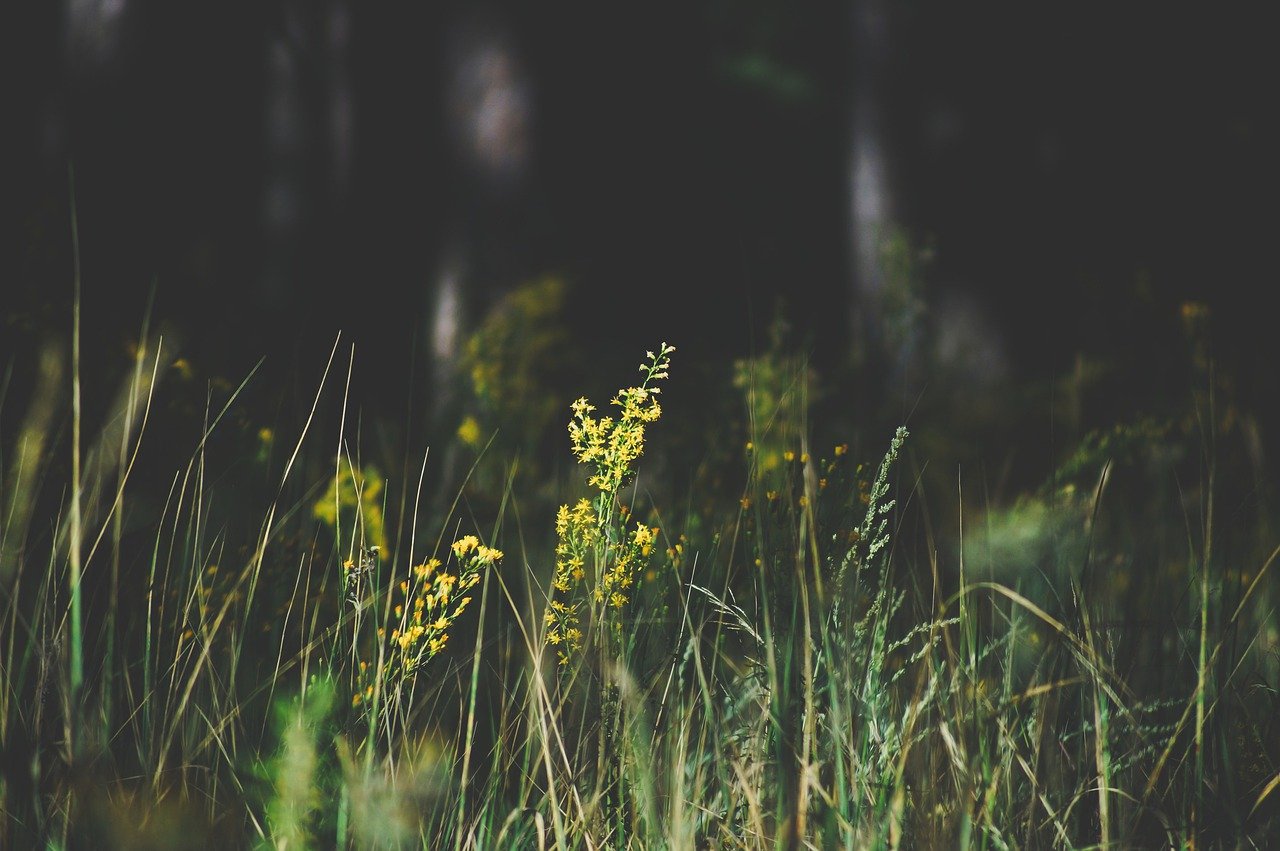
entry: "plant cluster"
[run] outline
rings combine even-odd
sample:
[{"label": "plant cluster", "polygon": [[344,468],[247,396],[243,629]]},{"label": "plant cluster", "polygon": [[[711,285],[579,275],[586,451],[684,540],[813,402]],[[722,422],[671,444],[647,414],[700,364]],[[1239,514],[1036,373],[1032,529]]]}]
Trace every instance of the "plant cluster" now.
[{"label": "plant cluster", "polygon": [[670,356],[676,349],[663,343],[657,352],[650,351],[638,370],[645,376],[639,385],[622,389],[611,401],[617,416],[592,417],[597,408],[581,397],[571,405],[573,417],[568,426],[572,450],[577,461],[591,469],[587,484],[597,492],[594,499],[581,498],[573,505],[560,505],[555,522],[557,539],[551,599],[544,615],[546,643],[555,647],[560,665],[566,666],[583,643],[582,606],[593,602],[600,629],[609,633],[607,640],[616,641],[622,629],[621,612],[627,605],[637,576],[647,563],[656,543],[659,530],[639,521],[629,523],[630,511],[621,501],[621,490],[635,473],[635,462],[644,453],[646,427],[659,419],[662,412],[658,399],[662,388],[655,383],[667,379]]},{"label": "plant cluster", "polygon": [[[412,567],[408,576],[395,585],[395,603],[391,614],[389,640],[382,653],[384,660],[378,670],[382,682],[390,686],[402,686],[408,683],[447,645],[451,626],[469,606],[473,598],[467,593],[479,583],[483,569],[496,565],[503,557],[502,551],[481,544],[476,536],[468,535],[456,540],[450,549],[456,564],[453,573],[434,557]],[[375,690],[374,679],[367,676],[370,666],[366,661],[360,661],[361,682],[352,699],[353,706],[371,703]],[[359,567],[350,559],[343,565],[348,588],[358,588]],[[387,636],[387,627],[379,627],[378,636]],[[363,556],[365,570],[369,569],[368,556]],[[349,598],[358,606],[360,602],[357,596]]]}]

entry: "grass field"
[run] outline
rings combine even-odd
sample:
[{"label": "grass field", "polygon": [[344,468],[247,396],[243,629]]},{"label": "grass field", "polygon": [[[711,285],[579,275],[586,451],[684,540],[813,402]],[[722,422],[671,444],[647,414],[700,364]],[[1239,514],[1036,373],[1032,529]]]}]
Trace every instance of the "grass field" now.
[{"label": "grass field", "polygon": [[903,428],[829,415],[864,404],[818,376],[782,339],[721,373],[722,386],[690,392],[680,351],[660,345],[605,398],[560,399],[540,386],[536,365],[553,359],[561,338],[529,330],[531,306],[554,302],[553,284],[497,313],[467,348],[445,435],[429,451],[389,458],[353,404],[341,345],[317,366],[301,405],[271,408],[256,376],[181,384],[186,365],[144,328],[118,393],[105,393],[97,353],[51,347],[24,360],[30,392],[0,392],[0,407],[18,426],[0,437],[0,744],[0,848],[127,848],[726,849],[1267,847],[1280,836],[1280,638],[1276,549],[1245,415],[1219,396],[1211,366],[1191,375],[1185,400],[1140,420],[1109,425],[1052,448],[1055,468],[1041,484],[993,495],[995,475],[947,464],[947,421],[918,411]]}]

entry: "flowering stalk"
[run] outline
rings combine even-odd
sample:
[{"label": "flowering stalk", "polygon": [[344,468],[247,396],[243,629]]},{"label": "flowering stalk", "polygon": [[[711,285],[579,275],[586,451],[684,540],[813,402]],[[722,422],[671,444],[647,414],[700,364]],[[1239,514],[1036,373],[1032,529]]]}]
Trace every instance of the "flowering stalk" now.
[{"label": "flowering stalk", "polygon": [[620,491],[635,473],[635,463],[644,451],[646,426],[658,420],[662,414],[656,382],[668,378],[669,358],[675,348],[663,343],[657,353],[650,351],[639,371],[645,376],[639,386],[622,389],[610,402],[619,410],[616,416],[593,417],[596,408],[583,397],[572,403],[573,418],[568,425],[572,450],[579,463],[590,465],[588,484],[597,491],[596,497],[561,506],[556,517],[557,546],[552,598],[545,616],[547,644],[555,646],[560,664],[566,667],[583,641],[582,606],[585,601],[599,613],[599,628],[612,644],[621,638],[621,612],[628,603],[635,578],[646,563],[656,541],[658,530],[640,522],[628,527],[629,510],[620,502]]},{"label": "flowering stalk", "polygon": [[[410,685],[420,670],[447,645],[450,627],[471,603],[472,598],[465,593],[478,584],[483,569],[499,562],[504,557],[501,551],[481,544],[475,536],[467,535],[450,546],[457,565],[454,572],[447,571],[439,559],[433,558],[412,568],[407,576],[394,589],[402,599],[392,610],[392,626],[380,674],[388,692]],[[360,662],[361,688],[354,693],[352,705],[358,707],[374,698],[374,679],[368,676],[369,664]],[[358,569],[348,561],[347,573]],[[386,628],[378,630],[380,638],[386,635]]]}]

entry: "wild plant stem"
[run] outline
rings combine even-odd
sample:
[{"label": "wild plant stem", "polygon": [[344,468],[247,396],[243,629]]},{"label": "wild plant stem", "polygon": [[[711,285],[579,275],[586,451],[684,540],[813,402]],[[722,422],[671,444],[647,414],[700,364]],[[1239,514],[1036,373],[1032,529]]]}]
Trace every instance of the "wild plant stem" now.
[{"label": "wild plant stem", "polygon": [[73,258],[72,357],[72,495],[70,523],[69,560],[70,626],[70,687],[72,711],[76,712],[84,677],[82,640],[81,563],[82,530],[81,505],[81,382],[80,378],[81,310],[81,267],[73,167],[69,166],[72,254]]}]

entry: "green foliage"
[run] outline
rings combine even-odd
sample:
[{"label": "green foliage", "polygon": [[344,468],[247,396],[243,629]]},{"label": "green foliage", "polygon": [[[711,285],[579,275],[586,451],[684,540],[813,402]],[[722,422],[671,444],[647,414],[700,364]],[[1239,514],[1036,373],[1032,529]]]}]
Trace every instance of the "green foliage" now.
[{"label": "green foliage", "polygon": [[335,691],[332,683],[327,680],[314,679],[304,697],[278,702],[276,730],[281,742],[280,752],[268,764],[272,787],[272,795],[266,807],[269,840],[263,844],[278,851],[316,846],[313,822],[315,814],[325,803],[321,797],[321,751],[324,746],[321,730],[333,707]]}]

